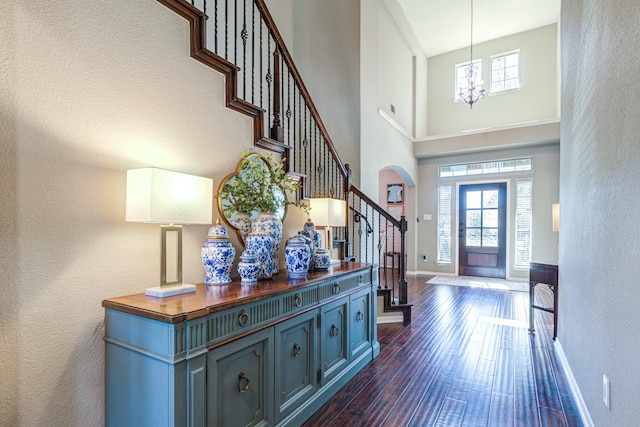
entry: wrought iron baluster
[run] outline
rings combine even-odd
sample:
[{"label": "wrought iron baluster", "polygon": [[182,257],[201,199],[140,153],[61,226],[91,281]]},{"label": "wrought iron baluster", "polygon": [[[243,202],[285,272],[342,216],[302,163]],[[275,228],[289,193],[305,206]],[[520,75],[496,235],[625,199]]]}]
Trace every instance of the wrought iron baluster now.
[{"label": "wrought iron baluster", "polygon": [[217,54],[218,52],[218,30],[219,32],[218,25],[218,1],[215,1],[214,4],[214,47],[213,52]]},{"label": "wrought iron baluster", "polygon": [[248,37],[247,24],[247,0],[243,0],[243,23],[241,33],[241,37],[243,44],[243,68],[242,66],[243,74],[243,99],[246,100],[247,71],[247,41]]},{"label": "wrought iron baluster", "polygon": [[[270,118],[272,113],[271,112],[271,106],[272,108],[271,99],[271,85],[273,78],[271,72],[271,61],[269,57],[271,50],[271,38],[267,30],[267,48],[266,52],[267,58],[267,73],[265,77],[267,84],[267,102],[266,106],[267,118]],[[268,119],[266,121],[267,130],[269,128]]]},{"label": "wrought iron baluster", "polygon": [[273,124],[271,130],[271,138],[280,142],[283,142],[284,138],[281,117],[281,71],[280,73],[281,68],[280,53],[279,48],[276,47],[273,55],[274,61],[274,75],[273,80],[274,86],[273,91],[274,95],[273,106]]},{"label": "wrought iron baluster", "polygon": [[228,12],[228,0],[225,0],[225,47],[224,52],[225,50],[225,54],[224,58],[227,59],[229,58],[228,53],[228,25],[229,21]]}]

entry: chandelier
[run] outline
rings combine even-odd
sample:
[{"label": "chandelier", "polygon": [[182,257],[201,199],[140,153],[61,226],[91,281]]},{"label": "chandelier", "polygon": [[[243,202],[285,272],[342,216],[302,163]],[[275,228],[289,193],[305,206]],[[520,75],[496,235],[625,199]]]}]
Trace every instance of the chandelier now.
[{"label": "chandelier", "polygon": [[470,50],[470,60],[468,65],[465,69],[467,84],[466,88],[461,87],[458,95],[464,102],[470,105],[470,108],[473,108],[473,104],[484,97],[485,91],[482,80],[479,80],[476,84],[478,66],[473,64],[473,0],[471,0],[471,27],[470,31],[471,35]]}]

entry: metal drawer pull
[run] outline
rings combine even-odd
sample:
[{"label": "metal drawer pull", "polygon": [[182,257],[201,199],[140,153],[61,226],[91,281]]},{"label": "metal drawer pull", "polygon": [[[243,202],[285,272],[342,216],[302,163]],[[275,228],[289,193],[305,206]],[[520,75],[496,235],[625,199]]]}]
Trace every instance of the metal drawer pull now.
[{"label": "metal drawer pull", "polygon": [[296,343],[294,343],[293,348],[293,353],[294,357],[296,357],[300,356],[301,352],[301,347]]},{"label": "metal drawer pull", "polygon": [[362,284],[364,281],[364,275],[359,275],[358,280],[359,284]]},{"label": "metal drawer pull", "polygon": [[363,321],[364,319],[364,313],[361,311],[359,309],[356,315],[356,320],[359,321]]},{"label": "metal drawer pull", "polygon": [[243,310],[239,313],[238,320],[240,326],[246,326],[249,320],[249,316],[248,313],[244,310]]},{"label": "metal drawer pull", "polygon": [[298,307],[302,306],[302,298],[300,294],[296,294],[294,297],[294,304]]},{"label": "metal drawer pull", "polygon": [[338,336],[339,332],[339,331],[338,327],[334,324],[332,324],[330,331],[330,336]]},{"label": "metal drawer pull", "polygon": [[238,389],[240,393],[244,393],[248,391],[250,386],[250,380],[245,376],[244,372],[240,372],[239,376],[238,377]]},{"label": "metal drawer pull", "polygon": [[335,296],[341,292],[341,288],[339,283],[334,283],[332,291]]}]

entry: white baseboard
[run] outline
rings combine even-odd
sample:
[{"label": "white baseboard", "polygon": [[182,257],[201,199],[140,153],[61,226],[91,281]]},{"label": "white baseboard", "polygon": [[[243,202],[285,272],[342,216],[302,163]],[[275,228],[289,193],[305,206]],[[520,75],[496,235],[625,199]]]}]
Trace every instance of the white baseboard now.
[{"label": "white baseboard", "polygon": [[561,365],[569,383],[571,390],[571,392],[577,404],[581,419],[586,427],[594,427],[594,425],[577,383],[571,369],[565,354],[560,343],[559,338],[556,338],[554,345],[554,349],[560,360]]},{"label": "white baseboard", "polygon": [[436,275],[443,276],[457,276],[457,274],[451,273],[434,272],[428,271],[421,271],[417,270],[419,271],[407,271],[406,274],[409,275],[425,275],[438,276]]}]

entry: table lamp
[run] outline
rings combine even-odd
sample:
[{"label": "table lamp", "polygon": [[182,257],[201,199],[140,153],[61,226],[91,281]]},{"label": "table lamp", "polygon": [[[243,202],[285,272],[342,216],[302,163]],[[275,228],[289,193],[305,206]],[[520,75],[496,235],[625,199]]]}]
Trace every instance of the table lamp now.
[{"label": "table lamp", "polygon": [[332,260],[332,265],[340,261],[335,259],[333,251],[333,242],[332,227],[346,227],[346,200],[330,198],[312,198],[310,201],[311,215],[316,226],[324,229],[325,234],[324,241],[325,248],[329,253]]},{"label": "table lamp", "polygon": [[145,295],[164,297],[196,291],[196,285],[182,283],[182,224],[212,224],[213,183],[212,179],[175,172],[152,167],[127,170],[126,211],[126,222],[161,223],[161,275],[160,286],[145,289]]}]

